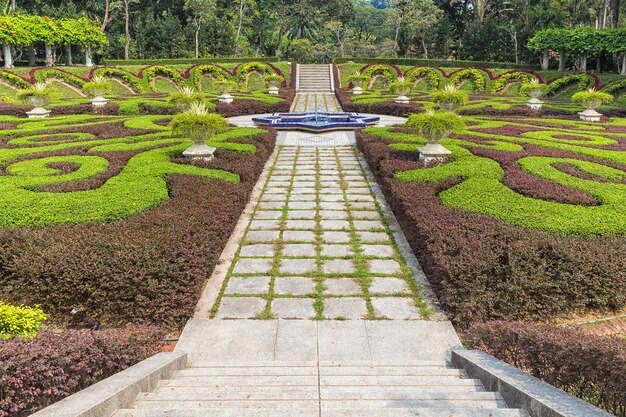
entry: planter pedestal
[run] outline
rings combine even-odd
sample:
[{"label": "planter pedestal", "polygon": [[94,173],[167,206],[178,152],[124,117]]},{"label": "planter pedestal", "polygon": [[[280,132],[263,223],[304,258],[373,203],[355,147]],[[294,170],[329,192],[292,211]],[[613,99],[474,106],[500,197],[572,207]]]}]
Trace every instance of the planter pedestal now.
[{"label": "planter pedestal", "polygon": [[363,93],[363,89],[360,87],[354,87],[352,90],[353,95],[362,95]]},{"label": "planter pedestal", "polygon": [[92,102],[93,107],[102,107],[106,105],[108,101],[107,99],[101,96],[97,96],[92,100],[91,104]]},{"label": "planter pedestal", "polygon": [[419,154],[419,160],[426,164],[426,165],[431,164],[444,162],[446,159],[452,152],[440,144],[427,143],[424,147],[418,147]]},{"label": "planter pedestal", "polygon": [[214,154],[217,148],[209,146],[205,144],[194,144],[188,148],[183,152],[183,156],[188,158],[201,159],[209,161],[214,159]]},{"label": "planter pedestal", "polygon": [[51,112],[52,111],[41,107],[37,107],[32,110],[25,113],[28,115],[28,118],[45,118],[49,116]]},{"label": "planter pedestal", "polygon": [[278,95],[279,93],[279,88],[275,86],[273,86],[268,89],[268,94],[273,95]]},{"label": "planter pedestal", "polygon": [[578,113],[579,116],[581,120],[589,122],[599,122],[602,116],[603,115],[592,109],[588,109],[586,110]]},{"label": "planter pedestal", "polygon": [[400,95],[395,99],[395,103],[406,104],[410,101],[408,97],[404,95]]},{"label": "planter pedestal", "polygon": [[229,104],[233,102],[234,98],[233,96],[228,93],[223,93],[223,94],[219,96],[219,102],[221,103],[225,103]]},{"label": "planter pedestal", "polygon": [[537,98],[532,98],[527,101],[527,106],[531,108],[533,110],[539,110],[542,108],[543,102]]}]

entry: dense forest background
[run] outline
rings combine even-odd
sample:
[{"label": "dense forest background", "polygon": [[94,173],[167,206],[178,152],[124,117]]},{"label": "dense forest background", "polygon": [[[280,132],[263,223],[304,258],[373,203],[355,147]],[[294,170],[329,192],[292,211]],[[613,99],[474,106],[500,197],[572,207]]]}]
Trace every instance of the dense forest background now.
[{"label": "dense forest background", "polygon": [[328,62],[337,57],[393,57],[455,59],[525,63],[537,62],[537,57],[526,49],[527,40],[539,29],[558,27],[569,28],[587,26],[601,29],[622,26],[620,0],[217,0],[9,0],[13,11],[57,17],[88,17],[98,22],[107,34],[109,44],[97,52],[103,58],[132,58],[136,59],[253,56],[291,56],[309,54],[311,60]]}]

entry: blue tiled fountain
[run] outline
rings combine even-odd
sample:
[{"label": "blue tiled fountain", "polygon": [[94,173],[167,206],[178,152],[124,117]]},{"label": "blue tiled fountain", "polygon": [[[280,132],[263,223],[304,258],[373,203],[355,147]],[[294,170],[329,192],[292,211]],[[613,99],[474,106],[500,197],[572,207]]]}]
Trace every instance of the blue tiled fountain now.
[{"label": "blue tiled fountain", "polygon": [[270,127],[279,130],[296,130],[320,133],[336,130],[353,130],[357,128],[363,128],[378,123],[381,117],[361,115],[357,113],[330,113],[317,110],[303,113],[276,113],[269,116],[252,118],[252,121],[257,125]]}]

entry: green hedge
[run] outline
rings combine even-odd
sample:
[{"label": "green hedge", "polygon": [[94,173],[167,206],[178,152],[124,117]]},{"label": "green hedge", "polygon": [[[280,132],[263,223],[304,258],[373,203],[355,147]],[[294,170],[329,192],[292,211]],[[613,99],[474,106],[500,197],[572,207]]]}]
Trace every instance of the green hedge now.
[{"label": "green hedge", "polygon": [[427,66],[453,67],[455,68],[473,66],[492,68],[513,69],[528,69],[539,70],[540,66],[536,65],[520,64],[501,62],[473,61],[453,60],[440,60],[418,59],[390,58],[337,58],[335,61],[336,64],[342,64],[350,62],[368,64],[384,64],[395,65],[418,66],[422,65]]},{"label": "green hedge", "polygon": [[270,63],[282,61],[280,57],[264,57],[260,58],[248,57],[233,57],[229,58],[208,58],[196,59],[188,58],[166,59],[140,59],[134,60],[112,59],[108,60],[103,58],[101,65],[112,66],[161,65],[196,64],[227,63],[238,62],[236,63],[255,62],[261,62]]}]

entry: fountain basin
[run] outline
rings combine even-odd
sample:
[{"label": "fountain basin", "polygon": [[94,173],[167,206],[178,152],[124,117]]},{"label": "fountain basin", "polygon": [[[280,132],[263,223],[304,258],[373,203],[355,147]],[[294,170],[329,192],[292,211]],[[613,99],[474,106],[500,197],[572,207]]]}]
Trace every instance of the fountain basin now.
[{"label": "fountain basin", "polygon": [[279,130],[297,130],[313,132],[324,132],[336,130],[352,130],[373,125],[379,122],[380,118],[375,116],[366,116],[355,113],[330,113],[319,111],[313,111],[301,113],[275,113],[270,116],[251,118],[256,125],[265,126]]}]

